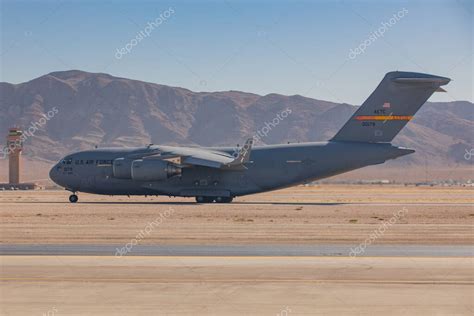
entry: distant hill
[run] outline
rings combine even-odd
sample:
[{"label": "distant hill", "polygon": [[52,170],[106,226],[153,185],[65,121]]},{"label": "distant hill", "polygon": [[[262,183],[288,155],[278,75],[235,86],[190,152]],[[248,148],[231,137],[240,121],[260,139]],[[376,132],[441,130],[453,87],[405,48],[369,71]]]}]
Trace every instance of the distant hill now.
[{"label": "distant hill", "polygon": [[[73,70],[51,73],[21,84],[0,83],[0,131],[5,134],[8,128],[14,125],[27,129],[32,123],[38,122],[49,111],[56,107],[57,113],[36,131],[34,136],[27,139],[24,156],[37,160],[54,161],[69,152],[100,146],[138,146],[150,143],[163,144],[235,145],[261,129],[288,107],[292,112],[261,139],[264,144],[326,140],[334,134],[358,107],[347,104],[341,104],[313,99],[297,95],[291,96],[272,94],[263,96],[237,91],[213,92],[195,92],[181,88],[114,77],[110,75]],[[464,159],[465,150],[473,148],[474,140],[474,108],[472,103],[463,101],[445,103],[427,103],[394,141],[396,144],[416,149],[418,153],[389,163],[393,167],[427,165],[448,167],[465,166],[473,162]]]}]

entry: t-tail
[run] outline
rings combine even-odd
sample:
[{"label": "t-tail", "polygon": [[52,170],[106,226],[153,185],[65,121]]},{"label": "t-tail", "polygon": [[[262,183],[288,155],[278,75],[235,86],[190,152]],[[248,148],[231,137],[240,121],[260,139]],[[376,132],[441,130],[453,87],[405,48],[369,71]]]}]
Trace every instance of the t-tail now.
[{"label": "t-tail", "polygon": [[408,72],[397,72],[388,72],[376,89],[330,141],[360,142],[383,143],[391,142],[394,138],[401,130],[413,117],[420,108],[429,98],[436,91],[445,91],[440,87],[449,83],[450,79],[443,77],[420,73]]}]

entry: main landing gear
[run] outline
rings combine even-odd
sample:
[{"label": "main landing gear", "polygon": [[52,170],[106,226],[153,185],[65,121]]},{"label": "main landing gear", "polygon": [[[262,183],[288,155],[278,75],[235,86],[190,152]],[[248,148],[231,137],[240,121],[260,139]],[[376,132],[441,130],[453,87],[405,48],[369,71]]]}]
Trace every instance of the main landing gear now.
[{"label": "main landing gear", "polygon": [[73,194],[69,196],[69,201],[72,203],[76,203],[78,201],[78,197],[77,195],[73,193]]},{"label": "main landing gear", "polygon": [[214,203],[212,202],[221,203],[228,203],[232,202],[233,198],[234,197],[213,197],[201,196],[197,196],[196,198],[196,202],[199,203]]}]

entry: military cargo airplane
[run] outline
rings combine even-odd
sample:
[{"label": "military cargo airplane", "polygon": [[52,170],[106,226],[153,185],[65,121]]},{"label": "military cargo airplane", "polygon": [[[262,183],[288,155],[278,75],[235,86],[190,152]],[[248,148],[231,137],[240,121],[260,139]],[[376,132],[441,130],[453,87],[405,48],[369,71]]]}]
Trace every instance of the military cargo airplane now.
[{"label": "military cargo airplane", "polygon": [[393,139],[435,91],[445,91],[440,87],[450,82],[449,78],[420,73],[395,71],[387,73],[376,89],[330,141],[260,146],[253,147],[253,138],[249,138],[237,151],[230,147],[184,147],[153,145],[137,148],[101,148],[70,154],[59,161],[50,171],[50,178],[56,183],[72,193],[68,200],[73,203],[78,201],[77,192],[83,192],[110,195],[158,195],[194,197],[198,203],[230,203],[234,197],[283,188],[332,176],[367,166],[381,164],[388,160],[411,154],[414,150],[395,146],[390,143]]}]

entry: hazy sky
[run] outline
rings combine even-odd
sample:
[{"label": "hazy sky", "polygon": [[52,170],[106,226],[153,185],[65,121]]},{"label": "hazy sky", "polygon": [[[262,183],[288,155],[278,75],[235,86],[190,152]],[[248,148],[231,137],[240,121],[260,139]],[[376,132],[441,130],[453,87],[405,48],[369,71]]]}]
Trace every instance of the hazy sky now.
[{"label": "hazy sky", "polygon": [[[0,81],[20,83],[54,71],[76,69],[93,72],[105,72],[113,75],[202,91],[239,90],[261,94],[278,93],[289,95],[297,94],[319,99],[356,104],[362,103],[387,71],[402,70],[425,72],[449,77],[454,80],[447,88],[448,94],[436,94],[431,100],[472,100],[473,80],[473,1],[466,0],[374,1],[183,1],[175,2],[139,1],[1,1],[1,68]],[[127,49],[126,54],[116,53],[121,48]],[[147,22],[154,22],[155,26],[151,29]]]}]

